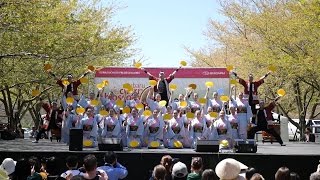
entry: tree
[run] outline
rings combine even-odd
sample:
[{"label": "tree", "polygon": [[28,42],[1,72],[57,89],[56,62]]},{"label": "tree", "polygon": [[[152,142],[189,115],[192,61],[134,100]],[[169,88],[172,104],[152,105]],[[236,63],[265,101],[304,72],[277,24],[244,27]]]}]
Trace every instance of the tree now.
[{"label": "tree", "polygon": [[[292,123],[298,127],[303,135],[306,124],[306,118],[315,119],[319,114],[318,110],[320,90],[319,87],[320,78],[318,69],[320,52],[318,51],[319,43],[320,23],[318,19],[320,12],[320,5],[319,1],[313,0],[309,1],[283,0],[272,1],[258,0],[234,0],[228,1],[220,1],[222,14],[228,19],[224,22],[219,22],[214,20],[210,20],[206,36],[216,43],[218,48],[207,50],[191,51],[194,56],[195,63],[204,62],[208,65],[221,65],[221,61],[217,62],[225,54],[223,64],[233,64],[242,77],[249,73],[253,73],[258,76],[262,75],[267,72],[267,67],[271,65],[277,68],[265,85],[261,92],[266,97],[273,98],[278,88],[284,88],[288,95],[284,96],[279,107],[281,111]],[[291,118],[295,116],[299,116],[299,123],[294,122]]]},{"label": "tree", "polygon": [[[131,47],[135,41],[129,28],[116,25],[112,23],[112,18],[117,9],[117,4],[110,4],[104,7],[100,1],[86,1],[86,3],[76,0],[65,1],[47,0],[37,0],[31,1],[17,0],[7,0],[0,3],[0,32],[1,36],[0,41],[0,93],[1,91],[0,100],[4,105],[6,114],[9,119],[13,128],[28,110],[37,122],[40,109],[36,109],[37,99],[43,95],[51,97],[51,94],[58,94],[59,90],[56,86],[51,77],[43,70],[44,64],[49,63],[53,65],[53,71],[61,77],[71,72],[77,76],[84,72],[88,65],[102,66],[113,65],[122,65],[126,63],[125,59],[133,55],[134,49]],[[42,93],[35,97],[31,96],[31,89],[39,89]]]}]

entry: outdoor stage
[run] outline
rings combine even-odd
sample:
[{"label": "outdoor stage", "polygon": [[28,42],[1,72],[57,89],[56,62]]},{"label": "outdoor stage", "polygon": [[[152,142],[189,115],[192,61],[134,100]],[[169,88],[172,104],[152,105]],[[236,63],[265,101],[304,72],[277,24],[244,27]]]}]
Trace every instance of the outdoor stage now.
[{"label": "outdoor stage", "polygon": [[[124,148],[124,151],[117,151],[118,159],[120,163],[127,167],[129,174],[127,179],[148,179],[151,171],[155,165],[159,164],[160,160],[163,155],[169,154],[175,158],[179,158],[183,162],[190,168],[191,158],[195,156],[201,156],[204,161],[204,167],[214,169],[217,163],[223,159],[230,157],[238,160],[247,165],[259,169],[265,178],[265,179],[270,180],[274,179],[274,175],[278,168],[282,166],[287,166],[291,170],[298,173],[302,180],[309,179],[310,174],[315,172],[320,159],[320,144],[316,143],[310,143],[290,142],[285,144],[288,146],[281,146],[277,143],[270,144],[258,142],[258,149],[257,153],[214,153],[206,152],[200,153],[190,149],[130,149]],[[78,156],[80,160],[87,154],[95,154],[101,165],[104,152],[94,148],[84,148],[83,151],[69,151],[69,147],[63,143],[51,142],[48,140],[40,140],[39,143],[31,143],[32,139],[18,139],[8,141],[0,140],[0,161],[7,157],[10,157],[14,159],[25,157],[27,158],[31,156],[44,157],[56,156],[62,159],[61,166],[60,165],[61,170],[65,170],[65,162],[62,161],[68,156],[72,154]]]}]

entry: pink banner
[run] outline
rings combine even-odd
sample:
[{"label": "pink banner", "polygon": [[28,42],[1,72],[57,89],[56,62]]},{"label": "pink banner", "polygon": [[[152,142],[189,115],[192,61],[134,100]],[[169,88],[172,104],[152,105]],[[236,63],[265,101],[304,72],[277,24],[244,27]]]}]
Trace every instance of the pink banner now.
[{"label": "pink banner", "polygon": [[[226,68],[182,68],[176,73],[175,77],[178,78],[229,78],[229,74]],[[108,77],[131,78],[135,78],[148,77],[146,73],[139,69],[132,67],[107,67],[101,69],[95,73],[96,77],[101,77],[99,78]],[[164,75],[167,76],[173,72],[176,68],[144,68],[153,75],[157,77],[158,77],[159,72],[162,71],[166,74]]]}]

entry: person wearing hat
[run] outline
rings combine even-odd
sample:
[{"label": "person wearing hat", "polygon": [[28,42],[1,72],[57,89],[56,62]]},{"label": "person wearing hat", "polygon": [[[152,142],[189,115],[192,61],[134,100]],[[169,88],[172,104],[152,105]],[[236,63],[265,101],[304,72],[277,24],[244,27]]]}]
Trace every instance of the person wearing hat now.
[{"label": "person wearing hat", "polygon": [[62,79],[59,79],[52,71],[48,71],[48,73],[52,76],[53,76],[56,81],[56,85],[57,83],[62,89],[66,88],[65,93],[66,96],[68,92],[72,92],[73,94],[73,95],[77,96],[78,94],[78,88],[81,83],[80,79],[84,77],[90,73],[90,72],[88,69],[82,76],[81,75],[79,79],[75,80],[74,81],[72,73],[67,75],[67,80],[69,83],[65,88],[65,86]]},{"label": "person wearing hat", "polygon": [[175,75],[182,66],[181,66],[178,68],[172,73],[167,77],[165,77],[165,75],[164,71],[160,71],[159,73],[159,77],[158,78],[154,76],[149,72],[146,69],[142,68],[140,69],[142,70],[149,76],[149,80],[153,80],[157,81],[157,85],[155,86],[154,87],[154,92],[159,93],[161,97],[161,100],[165,100],[168,104],[169,100],[169,98],[171,94],[170,95],[169,87],[169,83],[173,80]]},{"label": "person wearing hat", "polygon": [[254,139],[254,136],[256,132],[260,131],[264,131],[272,135],[278,141],[281,146],[285,146],[280,136],[274,129],[269,127],[268,125],[268,121],[271,120],[272,120],[272,109],[276,106],[276,102],[280,97],[279,95],[278,97],[273,100],[275,101],[273,101],[267,105],[266,106],[264,101],[260,101],[259,105],[259,109],[257,110],[257,114],[256,116],[257,122],[256,126],[251,128],[248,133],[248,139]]},{"label": "person wearing hat", "polygon": [[6,175],[10,177],[12,176],[15,171],[16,163],[18,163],[11,158],[5,158],[0,166],[0,170],[1,170],[5,171]]},{"label": "person wearing hat", "polygon": [[172,180],[185,180],[187,179],[188,171],[186,164],[185,164],[181,162],[178,162],[174,164],[172,168]]},{"label": "person wearing hat", "polygon": [[220,179],[221,180],[245,180],[245,176],[244,178],[241,174],[240,176],[241,170],[247,169],[248,167],[242,163],[236,160],[231,158],[228,158],[223,160],[218,163],[215,169],[216,174]]}]

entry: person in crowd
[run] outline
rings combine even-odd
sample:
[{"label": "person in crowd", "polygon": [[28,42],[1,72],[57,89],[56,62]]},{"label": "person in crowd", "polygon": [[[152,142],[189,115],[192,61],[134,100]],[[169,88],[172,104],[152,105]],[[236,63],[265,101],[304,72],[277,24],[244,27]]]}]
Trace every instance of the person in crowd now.
[{"label": "person in crowd", "polygon": [[295,172],[290,172],[290,180],[300,180],[300,176]]},{"label": "person in crowd", "polygon": [[75,156],[71,155],[66,158],[66,165],[68,169],[68,170],[64,172],[59,176],[62,177],[66,179],[71,173],[73,175],[71,176],[75,176],[83,174],[78,170],[78,160],[77,156]]},{"label": "person in crowd", "polygon": [[249,179],[252,180],[265,180],[264,177],[260,174],[258,173],[257,173],[253,174],[253,176]]},{"label": "person in crowd", "polygon": [[239,138],[242,139],[247,139],[247,128],[250,121],[250,118],[252,118],[252,112],[249,104],[248,101],[243,98],[244,97],[242,92],[240,92],[237,99],[236,100],[237,117],[239,122],[238,133],[239,131]]},{"label": "person in crowd", "polygon": [[158,93],[155,94],[155,96],[152,88],[151,88],[146,99],[146,101],[148,105],[149,106],[151,111],[155,110],[156,109],[160,110],[164,115],[166,107],[164,106],[160,106],[159,102],[161,101],[161,95]]},{"label": "person in crowd", "polygon": [[12,178],[14,174],[16,166],[16,163],[18,163],[11,158],[5,158],[2,162],[0,166],[0,169],[5,171],[7,175],[8,176],[10,177],[8,178]]},{"label": "person in crowd", "polygon": [[213,108],[209,106],[208,108],[207,106],[207,110],[205,116],[204,114],[204,118],[206,123],[207,128],[208,128],[212,125],[215,120],[215,117],[211,116],[211,113],[213,113],[212,109]]},{"label": "person in crowd", "polygon": [[320,180],[320,172],[315,172],[310,175],[310,180]]},{"label": "person in crowd", "polygon": [[190,91],[191,91],[191,94],[193,94],[193,100],[190,101],[188,97],[190,96],[187,96],[186,99],[187,103],[188,101],[188,106],[190,107],[192,112],[196,112],[197,110],[201,110],[202,106],[200,102],[199,101],[199,97],[198,93],[193,92],[192,88]]},{"label": "person in crowd", "polygon": [[[212,109],[212,113],[213,112],[219,113],[222,110],[223,106],[223,104],[221,100],[220,101],[219,96],[217,92],[213,92],[213,97],[210,101],[209,99],[209,105]],[[209,89],[209,87],[207,91],[208,93]]]},{"label": "person in crowd", "polygon": [[47,180],[54,180],[58,177],[60,177],[60,175],[59,168],[58,168],[60,164],[60,160],[57,158],[53,156],[48,158],[43,158],[42,161],[42,169],[45,174],[46,172],[47,178]]},{"label": "person in crowd", "polygon": [[237,73],[233,72],[233,73],[238,80],[240,84],[244,87],[244,94],[248,100],[249,105],[250,105],[253,116],[252,117],[252,123],[255,123],[256,108],[256,104],[259,104],[258,95],[258,87],[264,83],[264,79],[271,73],[270,71],[267,73],[257,81],[254,81],[254,78],[252,74],[249,74],[249,81],[245,81],[245,80],[237,76]]},{"label": "person in crowd", "polygon": [[29,163],[28,159],[24,158],[21,158],[17,160],[14,173],[12,180],[26,180],[28,176],[29,176],[31,171],[31,167]]},{"label": "person in crowd", "polygon": [[186,115],[187,112],[191,113],[191,109],[188,105],[185,109],[186,110],[181,110],[180,113],[180,117],[181,117],[183,122],[184,132],[185,133],[183,139],[183,147],[186,148],[191,148],[193,139],[191,135],[191,119],[189,119]]},{"label": "person in crowd", "polygon": [[152,147],[151,142],[153,142],[155,141],[159,143],[159,145],[162,143],[163,139],[163,135],[164,121],[163,121],[161,113],[156,109],[152,111],[154,112],[153,113],[152,117],[148,119],[145,125],[144,133],[148,147]]},{"label": "person in crowd", "polygon": [[187,180],[188,172],[188,170],[186,164],[185,164],[181,162],[178,162],[174,164],[172,168],[172,180]]},{"label": "person in crowd", "polygon": [[190,135],[192,138],[193,139],[192,148],[195,148],[198,140],[202,140],[205,139],[204,135],[206,131],[207,128],[205,120],[202,115],[199,109],[195,113],[195,117],[191,122]]},{"label": "person in crowd", "polygon": [[153,170],[152,177],[148,180],[166,180],[165,176],[166,174],[166,170],[164,166],[162,165],[156,165]]},{"label": "person in crowd", "polygon": [[[136,107],[137,104],[141,103],[140,99],[139,98],[139,94],[137,92],[133,92],[132,94],[132,98],[131,99],[127,99],[125,98],[125,105],[131,108]],[[124,93],[125,91],[125,95],[124,97],[127,97],[127,92],[125,89]]]},{"label": "person in crowd", "polygon": [[160,165],[163,165],[161,166],[165,167],[165,178],[166,180],[170,180],[172,178],[171,173],[172,175],[172,169],[174,161],[174,159],[169,155],[165,155],[161,158]]},{"label": "person in crowd", "polygon": [[252,167],[248,167],[248,168],[245,173],[246,180],[250,180],[252,176],[256,173],[258,173],[257,169],[256,169]]},{"label": "person in crowd", "polygon": [[215,180],[215,176],[216,176],[214,171],[211,169],[205,169],[202,174],[202,179],[200,180]]},{"label": "person in crowd", "polygon": [[203,168],[203,162],[201,157],[193,157],[191,163],[191,173],[188,174],[187,179],[188,180],[201,180]]},{"label": "person in crowd", "polygon": [[102,131],[101,137],[106,138],[120,138],[121,136],[121,121],[117,115],[114,109],[112,108],[110,109],[109,110],[109,116],[104,119],[104,127]]},{"label": "person in crowd", "polygon": [[157,81],[157,85],[153,88],[156,93],[160,94],[161,98],[161,100],[165,100],[168,104],[169,100],[170,94],[169,86],[169,83],[173,80],[175,75],[181,67],[181,66],[178,68],[172,73],[167,77],[165,77],[165,73],[162,71],[160,71],[159,76],[158,78],[154,76],[149,72],[146,69],[142,68],[140,69],[143,71],[149,76],[149,80],[153,80]]},{"label": "person in crowd", "polygon": [[281,146],[285,146],[285,144],[283,144],[283,142],[280,136],[273,128],[269,128],[268,125],[268,120],[272,120],[272,114],[271,110],[276,106],[276,101],[281,97],[277,97],[274,101],[265,106],[265,105],[264,101],[260,101],[259,106],[260,106],[257,112],[257,126],[251,128],[248,133],[248,139],[254,139],[254,136],[256,132],[260,131],[264,131],[274,136]]},{"label": "person in crowd", "polygon": [[[142,138],[144,131],[143,119],[140,117],[139,117],[137,108],[132,108],[131,113],[126,119],[124,122],[124,126],[126,126],[127,146],[128,147],[133,148],[137,148],[141,147]],[[137,144],[136,144],[132,142],[137,142]]]},{"label": "person in crowd", "polygon": [[229,109],[230,113],[231,114],[227,115],[227,118],[231,126],[232,130],[232,139],[239,139],[239,125],[238,114],[236,114],[236,108],[234,106],[230,106]]},{"label": "person in crowd", "polygon": [[92,142],[92,146],[96,146],[97,145],[97,141],[98,131],[97,122],[95,119],[94,111],[93,107],[90,106],[86,108],[86,116],[84,116],[81,120],[79,124],[79,128],[82,129],[83,129],[83,139],[84,141],[88,140]]},{"label": "person in crowd", "polygon": [[85,156],[83,161],[83,165],[86,172],[81,175],[86,179],[91,180],[108,180],[108,176],[105,171],[98,171],[97,168],[97,159],[94,155],[90,154],[86,156]]},{"label": "person in crowd", "polygon": [[315,135],[311,133],[313,132],[311,131],[310,127],[307,127],[305,130],[305,136],[303,140],[306,142],[315,142]]},{"label": "person in crowd", "polygon": [[247,166],[240,162],[234,159],[230,158],[226,158],[218,163],[216,166],[215,171],[216,175],[222,180],[240,180],[245,179],[241,174],[240,176],[241,170],[249,168]]},{"label": "person in crowd", "polygon": [[113,180],[124,179],[128,174],[128,170],[122,165],[117,161],[117,157],[116,153],[112,151],[107,151],[104,156],[104,160],[105,164],[102,166],[98,167],[98,170],[102,170],[106,172],[109,180]]},{"label": "person in crowd", "polygon": [[[168,123],[167,128],[166,132],[167,130],[168,147],[171,148],[183,148],[182,142],[185,135],[185,131],[184,125],[183,118],[179,117],[179,112],[176,110],[174,110],[173,113],[173,117]],[[182,145],[182,147],[175,147],[177,146],[176,142],[180,142],[181,143],[177,143]]]},{"label": "person in crowd", "polygon": [[44,172],[40,161],[37,157],[33,156],[32,156],[28,159],[30,166],[28,167],[31,167],[31,173],[27,178],[27,180],[40,180],[45,179],[47,178],[47,174]]},{"label": "person in crowd", "polygon": [[[232,128],[229,121],[228,120],[225,114],[225,111],[223,110],[219,112],[219,117],[213,124],[214,128],[212,129],[216,129],[218,137],[218,140],[227,140],[229,143],[229,147],[232,143]],[[215,133],[211,134],[214,135]]]},{"label": "person in crowd", "polygon": [[285,167],[280,167],[275,174],[275,180],[290,180],[290,172],[289,168]]}]

